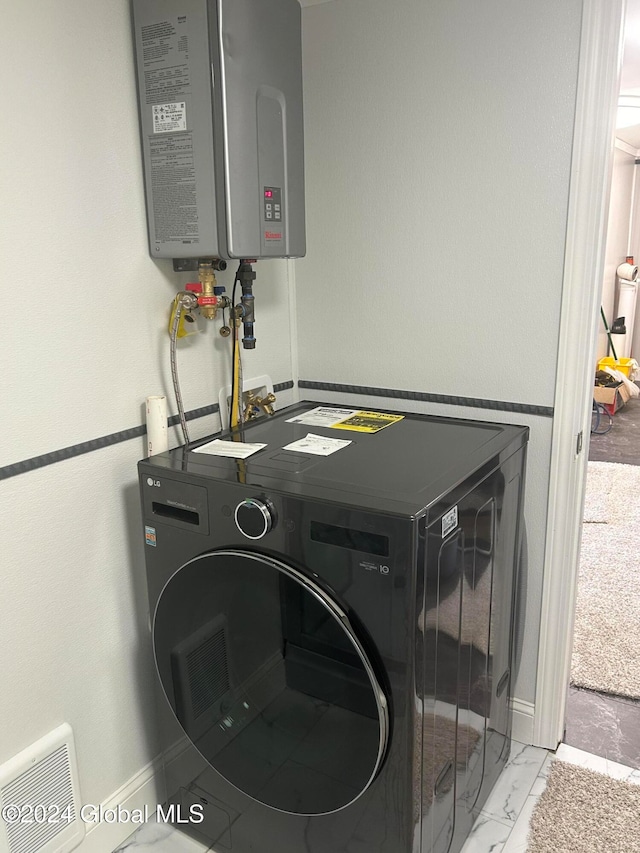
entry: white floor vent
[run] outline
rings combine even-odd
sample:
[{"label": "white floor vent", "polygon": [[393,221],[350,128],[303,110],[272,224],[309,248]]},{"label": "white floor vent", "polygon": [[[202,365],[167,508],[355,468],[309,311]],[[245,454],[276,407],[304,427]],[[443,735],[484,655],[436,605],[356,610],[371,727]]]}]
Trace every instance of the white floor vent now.
[{"label": "white floor vent", "polygon": [[84,837],[85,827],[79,816],[80,805],[76,759],[72,728],[67,724],[63,724],[40,740],[11,759],[0,767],[0,853],[66,853],[79,845]]}]

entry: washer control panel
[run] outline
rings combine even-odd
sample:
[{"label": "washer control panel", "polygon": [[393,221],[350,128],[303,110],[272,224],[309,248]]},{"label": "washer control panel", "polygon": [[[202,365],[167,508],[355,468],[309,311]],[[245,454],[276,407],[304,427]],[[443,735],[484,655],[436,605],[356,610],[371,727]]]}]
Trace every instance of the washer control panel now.
[{"label": "washer control panel", "polygon": [[238,504],[235,510],[235,522],[238,529],[245,537],[254,540],[262,539],[274,526],[276,519],[274,507],[266,500],[259,498],[247,498]]}]

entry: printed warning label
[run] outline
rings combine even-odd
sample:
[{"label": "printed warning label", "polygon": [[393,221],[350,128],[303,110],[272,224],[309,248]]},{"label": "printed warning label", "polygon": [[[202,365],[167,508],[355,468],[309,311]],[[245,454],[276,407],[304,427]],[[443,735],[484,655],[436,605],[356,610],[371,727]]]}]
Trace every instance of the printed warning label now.
[{"label": "printed warning label", "polygon": [[283,447],[283,450],[296,451],[313,454],[313,455],[328,456],[345,447],[352,443],[350,440],[328,438],[323,436],[316,435],[308,432],[307,436]]},{"label": "printed warning label", "polygon": [[153,133],[166,133],[187,130],[186,111],[186,102],[175,102],[173,103],[158,104],[152,106],[153,124]]},{"label": "printed warning label", "polygon": [[163,242],[180,242],[190,244],[199,242],[199,225],[196,192],[195,171],[192,132],[184,132],[180,134],[156,136],[150,139],[149,152],[150,157],[153,207],[153,218],[156,244]]},{"label": "printed warning label", "polygon": [[366,433],[375,433],[390,425],[398,422],[404,419],[404,415],[399,415],[388,413],[383,413],[364,411],[357,411],[346,419],[332,425],[332,428],[349,430]]},{"label": "printed warning label", "polygon": [[320,406],[286,420],[287,423],[298,423],[306,425],[325,427],[331,427],[344,420],[350,416],[356,414],[357,410],[353,409]]},{"label": "printed warning label", "polygon": [[452,531],[458,527],[458,507],[455,506],[442,516],[442,537],[443,539]]}]

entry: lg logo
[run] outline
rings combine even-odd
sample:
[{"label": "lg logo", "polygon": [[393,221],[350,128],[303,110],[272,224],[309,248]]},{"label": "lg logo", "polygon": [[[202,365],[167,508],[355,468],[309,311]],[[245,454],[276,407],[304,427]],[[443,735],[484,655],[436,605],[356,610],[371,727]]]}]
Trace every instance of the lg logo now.
[{"label": "lg logo", "polygon": [[158,480],[154,480],[153,478],[149,477],[147,479],[147,485],[153,487],[160,487],[161,485],[160,481]]}]

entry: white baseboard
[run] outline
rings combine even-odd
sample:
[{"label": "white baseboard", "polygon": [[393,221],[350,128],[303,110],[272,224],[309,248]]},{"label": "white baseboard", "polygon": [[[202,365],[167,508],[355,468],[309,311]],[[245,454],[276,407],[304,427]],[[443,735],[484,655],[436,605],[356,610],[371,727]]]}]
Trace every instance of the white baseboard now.
[{"label": "white baseboard", "polygon": [[[163,801],[161,775],[162,762],[159,758],[146,765],[105,801],[100,805],[103,811],[120,808],[129,810],[143,810],[147,807],[151,816],[156,810],[157,804]],[[142,824],[133,822],[115,822],[111,823],[104,821],[87,824],[87,833],[81,845],[77,848],[80,853],[111,853],[129,837]]]},{"label": "white baseboard", "polygon": [[514,740],[524,744],[533,744],[534,716],[535,706],[529,702],[515,698],[511,699],[512,719],[512,736]]}]

